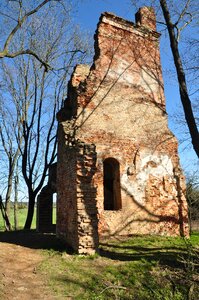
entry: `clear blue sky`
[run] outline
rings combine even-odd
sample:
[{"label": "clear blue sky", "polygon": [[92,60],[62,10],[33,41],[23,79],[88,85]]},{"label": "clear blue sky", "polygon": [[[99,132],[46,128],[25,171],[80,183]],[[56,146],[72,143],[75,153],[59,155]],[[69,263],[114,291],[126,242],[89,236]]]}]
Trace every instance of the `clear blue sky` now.
[{"label": "clear blue sky", "polygon": [[128,0],[98,0],[100,1],[94,0],[85,0],[80,2],[79,18],[79,22],[83,27],[88,28],[94,31],[96,27],[96,25],[102,12],[111,12],[121,17],[134,21],[134,18],[135,10],[132,6],[130,1]]},{"label": "clear blue sky", "polygon": [[[85,0],[80,2],[78,13],[78,22],[81,28],[89,31],[93,35],[96,29],[97,24],[99,20],[101,13],[106,11],[111,12],[119,16],[134,22],[135,18],[134,16],[137,9],[133,7],[130,0]],[[173,68],[173,63],[170,50],[168,41],[165,37],[164,33],[161,38],[161,56],[163,72],[165,91],[167,110],[169,117],[169,126],[176,136],[180,138],[179,134],[176,130],[176,126],[170,116],[175,113],[176,109],[181,106],[179,95],[177,82],[175,76],[175,72],[173,69],[173,75],[169,70]],[[195,154],[191,147],[184,150],[186,144],[182,144],[184,145],[180,145],[179,150],[181,160],[181,164],[184,169],[192,171],[193,166],[193,161],[197,163],[197,159]]]}]

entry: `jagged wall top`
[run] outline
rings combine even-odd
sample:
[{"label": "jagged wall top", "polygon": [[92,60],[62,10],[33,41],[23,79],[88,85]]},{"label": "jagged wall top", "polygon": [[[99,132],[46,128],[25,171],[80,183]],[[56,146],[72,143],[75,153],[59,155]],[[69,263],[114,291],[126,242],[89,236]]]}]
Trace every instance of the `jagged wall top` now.
[{"label": "jagged wall top", "polygon": [[101,23],[102,22],[107,23],[118,28],[120,28],[124,30],[132,31],[136,29],[146,32],[146,30],[149,32],[153,33],[154,36],[158,37],[161,35],[160,34],[156,32],[156,18],[154,10],[152,7],[141,7],[135,15],[135,19],[136,21],[135,23],[131,21],[123,19],[124,18],[119,17],[114,14],[110,12],[105,12],[101,15],[100,22]]}]

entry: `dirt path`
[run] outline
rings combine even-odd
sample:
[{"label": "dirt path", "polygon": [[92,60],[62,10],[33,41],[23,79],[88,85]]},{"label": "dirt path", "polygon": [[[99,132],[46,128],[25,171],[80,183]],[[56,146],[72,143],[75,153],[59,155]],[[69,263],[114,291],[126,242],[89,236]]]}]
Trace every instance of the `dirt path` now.
[{"label": "dirt path", "polygon": [[[0,299],[5,300],[41,300],[39,299],[47,300],[51,300],[56,299],[52,294],[46,283],[46,278],[42,277],[38,272],[38,266],[45,258],[38,249],[32,249],[35,247],[27,247],[28,244],[23,235],[19,242],[21,244],[26,244],[26,246],[18,245],[15,240],[21,236],[14,237],[14,235],[7,237],[7,239],[5,235],[0,234]],[[34,237],[32,240],[30,236],[27,237],[34,245]],[[39,243],[35,238],[35,242],[39,249]],[[8,242],[10,237],[11,243]]]},{"label": "dirt path", "polygon": [[20,246],[6,243],[0,243],[0,264],[1,268],[0,277],[0,281],[1,299],[7,300],[16,299],[26,300],[31,299],[31,300],[36,299],[54,299],[51,294],[49,290],[46,286],[45,278],[41,278],[41,275],[37,273],[37,268],[40,263],[44,259],[38,250],[29,249],[25,247]]}]

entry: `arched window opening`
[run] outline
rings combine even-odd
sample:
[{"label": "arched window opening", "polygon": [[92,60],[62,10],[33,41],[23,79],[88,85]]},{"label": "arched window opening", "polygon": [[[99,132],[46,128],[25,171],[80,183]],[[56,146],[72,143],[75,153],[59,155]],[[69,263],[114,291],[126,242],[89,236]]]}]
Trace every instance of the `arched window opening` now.
[{"label": "arched window opening", "polygon": [[122,208],[121,205],[121,195],[120,180],[120,176],[119,163],[116,159],[112,158],[109,158],[105,159],[103,164],[104,174],[103,178],[104,190],[104,210],[118,210]]}]

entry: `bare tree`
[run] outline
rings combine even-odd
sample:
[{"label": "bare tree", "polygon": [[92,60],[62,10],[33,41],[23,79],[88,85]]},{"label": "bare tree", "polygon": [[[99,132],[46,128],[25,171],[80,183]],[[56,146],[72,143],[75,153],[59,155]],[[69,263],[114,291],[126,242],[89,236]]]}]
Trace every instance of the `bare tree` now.
[{"label": "bare tree", "polygon": [[[166,24],[168,30],[171,48],[178,80],[180,96],[184,112],[185,117],[189,130],[192,142],[193,147],[198,157],[199,157],[199,133],[192,106],[191,101],[188,90],[187,84],[186,77],[182,61],[179,49],[179,44],[180,34],[183,29],[192,21],[193,15],[189,11],[189,6],[191,5],[191,1],[187,0],[183,9],[179,15],[177,21],[172,21],[170,12],[166,0],[160,0],[160,3]],[[188,15],[188,19],[185,19],[182,26],[180,22],[185,18],[185,15]]]},{"label": "bare tree", "polygon": [[[161,31],[165,30],[168,32],[169,36],[171,50],[178,82],[180,97],[184,113],[185,120],[189,131],[193,148],[197,156],[199,157],[199,136],[197,118],[196,112],[194,108],[195,104],[195,97],[197,97],[198,91],[197,84],[199,76],[198,71],[199,71],[198,62],[198,49],[199,43],[194,37],[194,35],[198,26],[197,19],[199,13],[197,0],[184,0],[180,1],[170,0],[151,0],[147,1],[143,0],[144,1],[139,1],[139,5],[149,5],[155,8],[157,15],[157,23]],[[138,5],[137,1],[132,0],[133,5]],[[194,89],[190,89],[193,87],[194,85]]]},{"label": "bare tree", "polygon": [[18,56],[26,54],[35,57],[44,67],[46,71],[49,69],[49,65],[43,60],[41,56],[32,49],[23,47],[24,48],[19,48],[13,51],[12,46],[13,41],[18,32],[19,32],[26,23],[27,19],[31,17],[33,15],[39,12],[44,6],[53,1],[55,1],[60,2],[56,0],[48,0],[40,1],[38,5],[27,11],[23,4],[24,4],[25,1],[21,0],[9,0],[3,2],[10,2],[13,6],[14,1],[16,6],[17,5],[18,14],[19,15],[14,18],[6,13],[2,12],[0,13],[1,15],[9,17],[13,21],[15,21],[15,25],[9,33],[8,33],[4,43],[1,51],[0,52],[0,58],[4,58],[5,57],[10,58],[14,58]]},{"label": "bare tree", "polygon": [[14,180],[14,191],[15,189],[14,196],[14,227],[16,231],[18,228],[18,214],[17,216],[18,208],[18,186],[19,182],[18,169],[18,165],[16,168]]},{"label": "bare tree", "polygon": [[[3,1],[5,2],[0,4],[4,6],[4,9],[1,10],[0,15],[12,21],[11,29],[8,28],[8,33],[4,34],[4,40],[2,48],[0,52],[0,58],[14,58],[25,54],[30,55],[36,58],[44,67],[46,72],[49,67],[45,61],[42,58],[40,54],[37,54],[38,49],[36,49],[30,45],[31,47],[25,49],[25,43],[16,43],[16,40],[20,38],[20,35],[28,25],[28,19],[36,14],[45,6],[49,3],[55,0],[49,0],[41,1],[37,6],[33,1],[28,3],[32,5],[31,9],[27,11],[27,2],[25,7],[25,1],[21,0],[16,0],[12,1]],[[16,101],[16,96],[14,88],[14,84],[11,77],[10,80],[10,92],[12,89],[12,95],[15,102],[16,107],[16,114],[14,119],[13,115],[13,111],[10,110],[9,106],[5,104],[6,101],[1,100],[0,107],[1,113],[0,136],[5,155],[6,153],[8,166],[7,179],[7,183],[5,201],[5,207],[7,215],[9,216],[10,202],[12,191],[13,176],[16,163],[20,153],[20,145],[22,140],[21,129],[22,129],[20,121],[17,116],[17,112],[19,112],[19,107]],[[14,136],[16,133],[16,128],[18,128],[17,139],[17,144],[14,138]],[[5,71],[5,65],[3,62],[4,69]],[[1,82],[3,82],[3,78],[1,78]]]},{"label": "bare tree", "polygon": [[[8,166],[8,172],[6,172],[7,176],[7,183],[5,201],[5,206],[6,212],[9,218],[10,208],[10,203],[12,191],[12,185],[15,167],[19,156],[20,154],[20,145],[22,141],[22,137],[20,131],[20,123],[16,114],[16,118],[14,118],[13,114],[13,110],[11,113],[10,109],[6,103],[1,98],[0,105],[0,113],[1,117],[0,130],[0,136],[2,147],[3,145],[4,153],[8,159],[6,159]],[[15,133],[16,129],[19,125],[18,132],[18,141],[16,144],[15,137]],[[15,92],[12,96],[14,97]]]},{"label": "bare tree", "polygon": [[[47,65],[51,65],[53,70],[47,73],[45,68],[41,68],[41,61],[33,56],[20,56],[10,63],[3,62],[3,96],[7,101],[9,93],[10,104],[8,108],[11,115],[15,117],[18,125],[15,128],[15,144],[19,147],[21,156],[19,162],[22,166],[22,172],[28,192],[29,202],[27,219],[25,225],[26,229],[30,228],[32,221],[36,196],[44,183],[48,169],[56,157],[57,130],[56,115],[66,95],[68,76],[69,73],[76,63],[81,62],[87,54],[87,43],[81,41],[78,30],[71,21],[69,12],[64,7],[62,11],[52,8],[44,10],[40,16],[34,16],[28,24],[29,41],[28,42],[22,30],[17,46],[21,48],[25,45],[37,50]],[[10,122],[6,122],[4,128],[10,127]],[[19,136],[22,140],[20,143]]]}]

